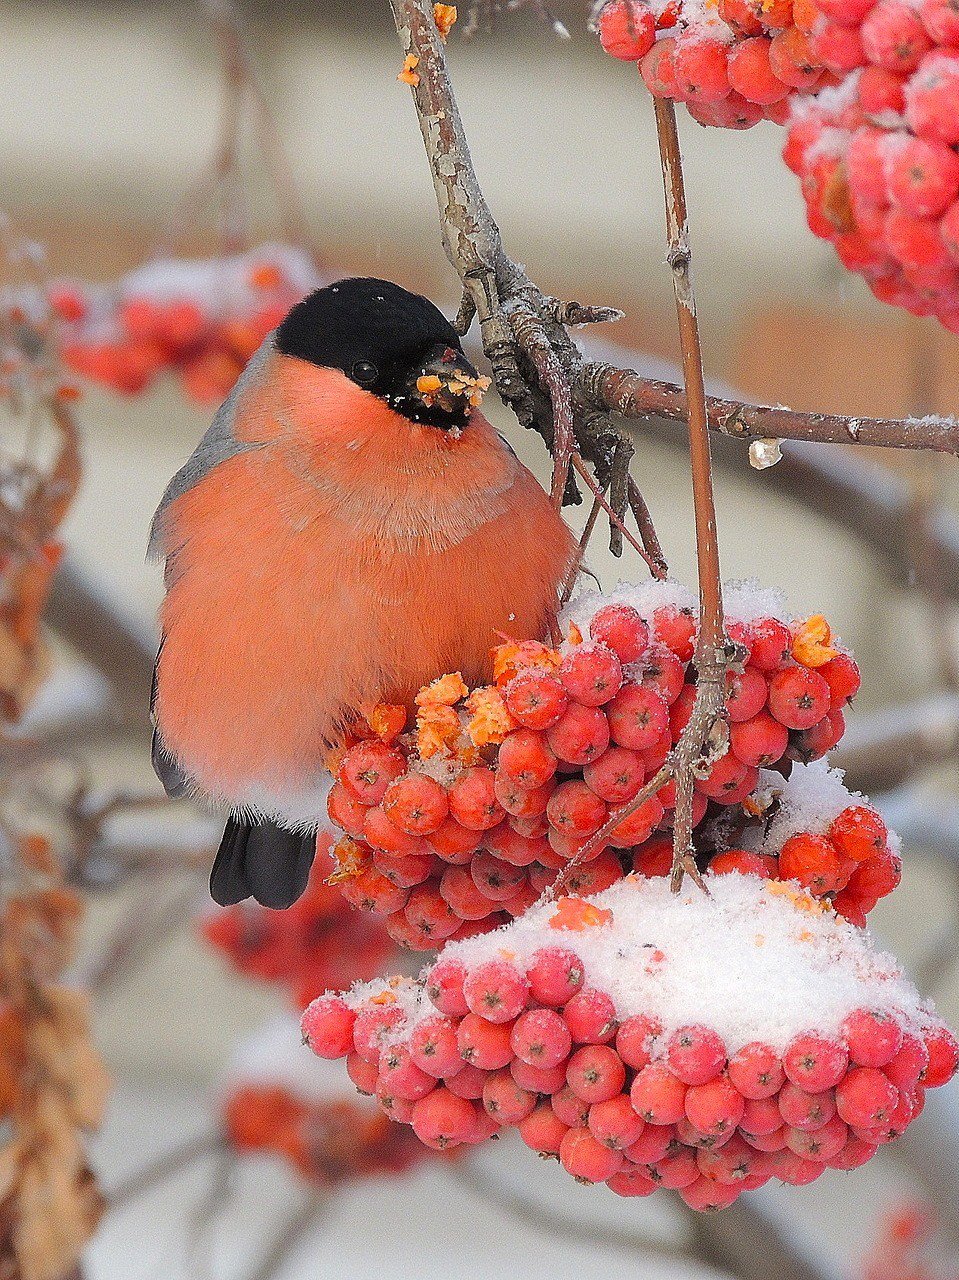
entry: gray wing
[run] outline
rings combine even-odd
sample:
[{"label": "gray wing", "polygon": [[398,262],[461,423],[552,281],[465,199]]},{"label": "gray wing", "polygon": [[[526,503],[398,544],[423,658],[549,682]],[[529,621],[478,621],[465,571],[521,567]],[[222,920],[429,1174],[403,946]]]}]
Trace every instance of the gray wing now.
[{"label": "gray wing", "polygon": [[251,358],[227,397],[217,411],[211,424],[188,459],[169,482],[152,520],[147,552],[148,560],[160,559],[167,554],[164,533],[164,517],[169,505],[204,478],[217,465],[238,454],[260,447],[256,442],[238,441],[233,430],[238,404],[244,395],[259,379],[263,366],[274,349],[275,332],[271,332]]}]

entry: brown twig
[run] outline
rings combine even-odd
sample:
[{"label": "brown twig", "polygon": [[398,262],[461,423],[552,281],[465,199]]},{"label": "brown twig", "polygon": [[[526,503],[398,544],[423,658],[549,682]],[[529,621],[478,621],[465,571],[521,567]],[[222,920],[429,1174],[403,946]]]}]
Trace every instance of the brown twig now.
[{"label": "brown twig", "polygon": [[664,183],[669,266],[672,272],[686,392],[700,603],[699,628],[694,657],[697,674],[696,694],[691,716],[673,752],[675,805],[672,889],[678,891],[685,873],[703,885],[695,862],[692,829],[692,811],[695,770],[722,755],[728,744],[728,727],[725,717],[725,679],[728,663],[724,623],[717,530],[702,357],[691,276],[691,259],[681,155],[674,106],[670,99],[653,99]]}]

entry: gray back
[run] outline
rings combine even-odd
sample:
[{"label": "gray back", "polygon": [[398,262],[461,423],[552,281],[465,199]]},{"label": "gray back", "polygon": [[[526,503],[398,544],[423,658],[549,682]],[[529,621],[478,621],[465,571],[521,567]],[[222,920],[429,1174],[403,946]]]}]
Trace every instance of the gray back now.
[{"label": "gray back", "polygon": [[170,504],[197,484],[219,464],[239,454],[262,446],[256,442],[237,440],[234,431],[235,416],[240,402],[246,391],[258,382],[264,365],[274,348],[275,330],[266,337],[251,358],[227,397],[219,407],[210,426],[190,456],[169,482],[152,521],[146,557],[151,560],[161,558],[168,552],[164,542],[163,517]]}]

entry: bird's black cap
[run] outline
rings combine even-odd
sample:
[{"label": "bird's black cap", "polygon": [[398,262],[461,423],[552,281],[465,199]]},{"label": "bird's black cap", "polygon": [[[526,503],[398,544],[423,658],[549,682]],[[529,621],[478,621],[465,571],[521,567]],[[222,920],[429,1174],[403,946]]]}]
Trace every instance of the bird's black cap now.
[{"label": "bird's black cap", "polygon": [[468,405],[459,406],[452,412],[437,405],[424,404],[415,394],[417,375],[443,351],[454,353],[457,365],[475,374],[463,355],[458,334],[440,310],[430,301],[391,282],[374,278],[348,278],[314,292],[295,305],[277,329],[275,345],[278,352],[324,367],[338,369],[358,385],[381,398],[410,419],[442,427],[463,426],[468,416]]}]

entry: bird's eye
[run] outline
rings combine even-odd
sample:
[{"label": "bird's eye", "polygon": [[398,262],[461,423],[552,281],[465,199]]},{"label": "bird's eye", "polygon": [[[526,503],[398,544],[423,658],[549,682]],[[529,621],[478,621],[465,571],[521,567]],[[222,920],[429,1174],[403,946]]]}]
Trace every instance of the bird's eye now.
[{"label": "bird's eye", "polygon": [[362,360],[357,362],[352,366],[351,373],[351,378],[360,384],[368,384],[374,382],[378,375],[378,371],[375,365],[367,361]]}]

